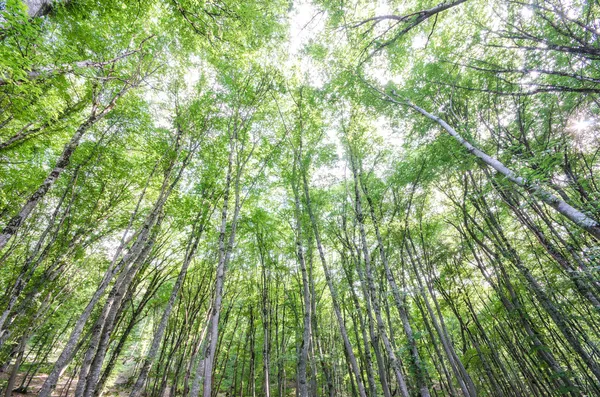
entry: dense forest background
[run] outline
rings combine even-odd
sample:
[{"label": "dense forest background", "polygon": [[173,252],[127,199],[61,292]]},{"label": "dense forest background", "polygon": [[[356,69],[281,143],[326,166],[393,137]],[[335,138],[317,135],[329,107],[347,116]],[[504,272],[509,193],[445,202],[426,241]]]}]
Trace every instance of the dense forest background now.
[{"label": "dense forest background", "polygon": [[115,0],[1,0],[0,17],[0,387],[4,396],[301,396],[440,396],[600,396],[600,3],[595,0]]}]

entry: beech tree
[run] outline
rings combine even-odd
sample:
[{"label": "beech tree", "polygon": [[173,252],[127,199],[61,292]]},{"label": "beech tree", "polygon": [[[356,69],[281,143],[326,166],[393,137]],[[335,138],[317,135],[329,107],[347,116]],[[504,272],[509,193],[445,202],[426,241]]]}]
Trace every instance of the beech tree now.
[{"label": "beech tree", "polygon": [[463,396],[600,396],[600,145],[599,4],[590,1],[434,0],[397,1],[261,0],[21,1],[0,1],[0,389],[4,396],[284,396],[422,397]]}]

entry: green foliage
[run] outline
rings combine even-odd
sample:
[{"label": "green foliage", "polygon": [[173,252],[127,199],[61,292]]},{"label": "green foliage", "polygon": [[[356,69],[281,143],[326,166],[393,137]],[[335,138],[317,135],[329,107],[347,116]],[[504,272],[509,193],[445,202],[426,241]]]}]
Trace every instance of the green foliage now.
[{"label": "green foliage", "polygon": [[[539,186],[597,223],[600,218],[598,139],[598,4],[581,0],[525,3],[510,0],[458,2],[336,1],[291,2],[282,0],[54,1],[43,16],[31,18],[24,1],[0,1],[0,224],[5,228],[32,198],[39,198],[0,252],[0,364],[11,364],[23,357],[19,372],[49,373],[96,293],[102,292],[75,341],[80,347],[62,376],[79,375],[87,352],[104,359],[99,368],[106,372],[105,392],[131,391],[156,335],[161,343],[150,364],[147,395],[183,395],[191,389],[198,362],[205,362],[208,320],[216,300],[217,268],[225,272],[213,376],[213,393],[232,395],[293,395],[298,385],[302,348],[307,342],[309,395],[358,395],[359,378],[371,396],[384,395],[382,375],[392,391],[400,395],[393,354],[412,394],[459,395],[481,395],[600,395],[598,357],[600,245],[592,234],[570,222],[533,191]],[[450,134],[435,117],[447,122],[461,137],[527,181],[520,186],[491,168]],[[304,341],[304,313],[310,313],[311,341]],[[432,119],[405,105],[407,101],[433,114]],[[106,352],[89,335],[106,337]],[[357,357],[358,378],[349,362],[350,353]],[[452,5],[440,13],[426,14],[440,4]],[[170,311],[164,331],[159,329],[164,310]],[[84,133],[68,152],[69,144],[83,127]]]}]

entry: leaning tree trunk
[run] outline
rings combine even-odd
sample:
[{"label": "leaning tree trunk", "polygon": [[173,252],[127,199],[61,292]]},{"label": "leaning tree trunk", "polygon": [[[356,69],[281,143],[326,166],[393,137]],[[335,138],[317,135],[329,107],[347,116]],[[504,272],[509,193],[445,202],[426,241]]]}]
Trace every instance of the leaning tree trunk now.
[{"label": "leaning tree trunk", "polygon": [[[513,286],[510,277],[506,272],[502,263],[497,257],[490,257],[497,266],[500,273],[498,283],[493,280],[488,273],[489,269],[476,252],[475,248],[469,238],[484,250],[493,251],[482,242],[469,227],[469,223],[466,213],[465,216],[463,220],[468,235],[462,235],[467,246],[474,256],[477,266],[486,280],[496,292],[501,302],[506,309],[508,313],[515,314],[523,329],[530,344],[531,349],[536,352],[536,355],[539,360],[543,361],[548,372],[556,387],[564,387],[574,391],[579,389],[566,374],[568,373],[559,362],[552,351],[546,347],[545,339],[538,329],[528,313],[523,307],[522,303]],[[500,281],[505,285],[506,293],[501,289]]]},{"label": "leaning tree trunk", "polygon": [[178,128],[175,140],[176,154],[171,158],[164,176],[160,191],[152,212],[146,223],[151,228],[144,228],[142,234],[146,236],[137,241],[144,246],[123,269],[115,282],[102,311],[94,326],[92,336],[82,364],[76,390],[76,395],[84,397],[91,397],[95,392],[108,347],[117,316],[121,312],[124,299],[132,281],[150,254],[153,247],[164,216],[163,211],[164,206],[178,182],[189,160],[189,154],[183,162],[176,175],[172,177],[174,170],[179,158],[182,148],[181,144],[182,130]]},{"label": "leaning tree trunk", "polygon": [[531,272],[522,262],[520,256],[507,239],[501,226],[498,221],[488,209],[482,210],[483,215],[489,218],[491,225],[495,228],[494,238],[491,238],[494,245],[500,252],[500,254],[513,263],[516,268],[527,281],[530,288],[544,310],[546,311],[568,343],[579,356],[600,384],[600,366],[597,361],[593,356],[597,354],[597,350],[591,341],[584,335],[585,342],[592,347],[593,352],[589,353],[581,343],[563,312],[552,302],[547,294],[543,289],[539,281],[535,278]]},{"label": "leaning tree trunk", "polygon": [[[145,221],[136,237],[136,240],[127,253],[117,262],[118,258],[128,242],[126,236],[137,213],[141,202],[141,198],[131,216],[128,225],[112,262],[106,271],[100,284],[80,316],[75,325],[68,340],[65,345],[52,370],[46,379],[39,392],[37,397],[49,397],[56,385],[60,376],[75,355],[78,341],[84,329],[86,323],[98,303],[110,285],[113,278],[121,269],[130,267],[128,266],[139,257],[147,243],[159,213],[165,200],[164,195],[165,191],[168,187],[168,179],[169,173],[167,173],[159,196],[152,212],[147,216]],[[143,190],[141,197],[145,195],[145,190]]]},{"label": "leaning tree trunk", "polygon": [[541,186],[518,175],[497,159],[490,156],[470,143],[465,139],[453,128],[444,120],[409,102],[400,102],[388,96],[393,102],[410,107],[431,120],[436,122],[472,154],[481,160],[487,165],[506,177],[511,182],[523,188],[537,198],[553,208],[575,224],[596,238],[600,240],[600,223],[567,203],[563,200]]},{"label": "leaning tree trunk", "polygon": [[195,255],[204,226],[203,224],[200,224],[197,230],[192,232],[185,258],[176,281],[173,287],[166,307],[165,308],[159,324],[154,336],[149,350],[145,358],[137,380],[132,389],[129,397],[137,397],[141,396],[151,366],[157,353],[166,328],[173,307],[186,276],[188,267]]},{"label": "leaning tree trunk", "polygon": [[90,116],[79,126],[70,140],[64,147],[61,154],[52,170],[42,183],[21,208],[18,213],[11,218],[0,234],[0,251],[4,248],[12,236],[16,234],[22,224],[29,216],[50,189],[56,182],[62,173],[69,164],[72,156],[79,145],[82,137],[94,124],[100,120],[114,108],[118,99],[126,93],[131,86],[127,85],[120,90],[111,100],[109,104],[100,111],[98,111],[98,104],[93,104]]},{"label": "leaning tree trunk", "polygon": [[11,397],[13,390],[15,387],[16,381],[21,363],[22,363],[27,341],[28,340],[29,332],[25,332],[21,338],[17,350],[17,357],[16,359],[8,381],[4,395],[6,397]]},{"label": "leaning tree trunk", "polygon": [[[360,195],[358,189],[359,183],[362,187],[362,190],[367,200],[370,215],[375,231],[380,255],[387,279],[392,291],[393,298],[400,316],[411,353],[411,357],[415,368],[417,384],[422,397],[429,397],[430,395],[426,382],[426,373],[420,358],[417,345],[404,302],[400,296],[400,292],[390,268],[379,228],[378,221],[376,216],[373,202],[368,193],[368,189],[362,177],[361,167],[356,165],[357,159],[350,153],[351,164],[355,185],[355,194],[358,208],[362,220],[362,209]],[[364,233],[363,227],[361,222],[361,231]],[[349,148],[350,152],[353,149]]]},{"label": "leaning tree trunk", "polygon": [[[407,235],[406,249],[409,261],[412,265],[419,290],[430,318],[440,340],[445,353],[463,394],[468,397],[477,397],[476,388],[470,376],[467,372],[462,362],[456,353],[452,342],[446,333],[442,323],[441,326],[430,304],[421,279],[420,272],[417,265],[422,269],[421,264],[415,252],[414,256],[410,245],[412,241],[410,235]],[[437,305],[437,303],[434,292],[426,280],[428,291]],[[444,321],[441,315],[439,320]]]},{"label": "leaning tree trunk", "polygon": [[[358,354],[363,360],[367,376],[367,382],[368,388],[365,393],[368,395],[374,395],[377,391],[373,368],[371,351],[369,347],[369,338],[367,334],[367,328],[358,297],[354,288],[350,288],[350,292],[358,320],[358,325],[353,315],[352,318],[355,330],[360,328],[364,349],[364,355],[361,351],[360,342],[358,344]],[[350,265],[355,262],[353,253],[350,251],[351,259],[349,262],[345,257],[343,250],[342,253],[342,267],[349,285],[353,285],[354,284],[351,273],[351,270],[347,269],[348,266],[343,265],[346,261]],[[356,332],[356,340],[359,340],[358,332]],[[345,220],[344,223],[343,230],[346,234],[345,228]],[[346,235],[346,240],[349,240]]]},{"label": "leaning tree trunk", "polygon": [[340,308],[339,303],[339,298],[329,269],[326,260],[325,255],[315,217],[311,206],[310,195],[308,187],[308,183],[305,171],[301,171],[303,182],[303,186],[306,209],[309,216],[323,269],[325,274],[326,280],[330,293],[333,307],[347,354],[358,386],[358,390],[360,397],[367,397],[364,386],[361,380],[359,367],[351,344]]},{"label": "leaning tree trunk", "polygon": [[[28,256],[13,286],[9,291],[9,296],[7,306],[0,316],[0,348],[6,339],[4,334],[8,332],[5,330],[4,325],[19,297],[33,276],[35,271],[39,265],[48,254],[53,241],[56,239],[57,232],[54,233],[53,237],[42,251],[42,248],[47,236],[53,229],[58,230],[69,213],[70,203],[57,222],[57,218],[62,208],[68,194],[75,184],[77,178],[78,170],[76,170],[59,201],[49,220],[47,225],[35,246],[32,253]],[[53,227],[58,223],[57,228]]]},{"label": "leaning tree trunk", "polygon": [[[355,175],[354,191],[355,195],[355,209],[361,242],[362,252],[365,264],[366,288],[368,292],[365,299],[370,300],[375,316],[378,334],[382,340],[387,353],[401,393],[405,397],[410,397],[407,384],[401,369],[400,364],[388,335],[382,318],[372,270],[369,250],[364,225],[364,217],[363,215],[361,201],[355,169],[353,168]],[[421,392],[424,397],[429,397],[428,388],[421,388]]]}]

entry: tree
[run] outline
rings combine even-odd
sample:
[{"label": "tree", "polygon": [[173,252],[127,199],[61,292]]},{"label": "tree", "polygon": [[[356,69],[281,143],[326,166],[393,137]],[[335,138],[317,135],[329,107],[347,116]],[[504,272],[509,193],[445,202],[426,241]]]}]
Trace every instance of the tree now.
[{"label": "tree", "polygon": [[590,1],[418,0],[414,2],[235,0],[41,1],[8,0],[0,3],[0,372],[0,389],[4,396],[23,394],[98,397],[102,395],[159,396],[468,396],[584,396],[600,394],[600,227],[599,135],[599,4]]}]

